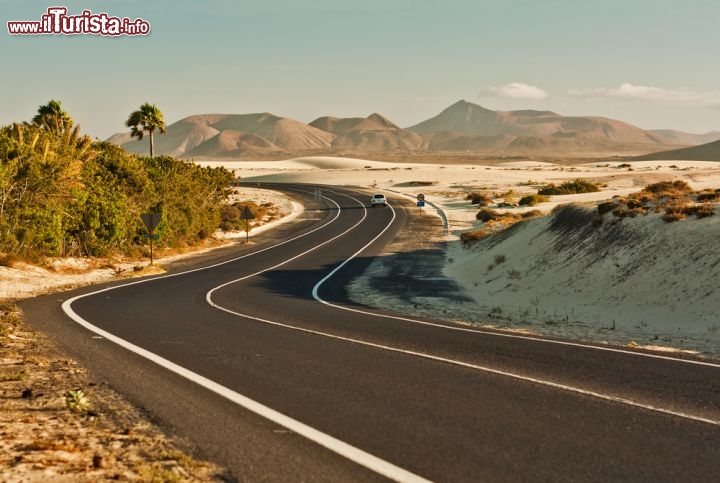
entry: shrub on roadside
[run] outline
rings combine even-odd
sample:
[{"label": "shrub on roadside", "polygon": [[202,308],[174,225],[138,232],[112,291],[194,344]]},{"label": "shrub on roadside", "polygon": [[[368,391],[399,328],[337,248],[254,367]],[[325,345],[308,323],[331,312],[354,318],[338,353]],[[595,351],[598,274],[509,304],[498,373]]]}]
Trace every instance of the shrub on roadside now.
[{"label": "shrub on roadside", "polygon": [[476,241],[488,237],[492,232],[488,230],[474,230],[460,234],[460,238],[461,242],[465,245],[467,245],[474,241]]},{"label": "shrub on roadside", "polygon": [[616,209],[619,205],[618,202],[614,201],[606,201],[608,202],[603,202],[598,204],[597,207],[598,214],[601,216]]},{"label": "shrub on roadside", "polygon": [[0,253],[0,266],[8,267],[9,268],[13,268],[22,262],[22,258],[15,254],[9,253]]},{"label": "shrub on roadside", "polygon": [[494,221],[498,219],[500,215],[497,211],[487,208],[482,208],[476,215],[476,219],[483,222]]},{"label": "shrub on roadside", "polygon": [[471,202],[472,205],[479,205],[480,207],[484,207],[489,205],[493,203],[493,201],[487,194],[481,193],[471,192],[473,193],[468,193],[465,199]]},{"label": "shrub on roadside", "polygon": [[694,192],[686,182],[681,180],[670,182],[661,182],[650,184],[638,192],[630,194],[626,198],[616,197],[612,200],[602,202],[597,205],[598,214],[602,217],[605,213],[612,212],[614,216],[621,218],[628,217],[634,217],[641,214],[646,216],[651,210],[657,213],[663,213],[662,219],[667,222],[679,221],[689,216],[694,216],[699,219],[715,215],[715,206],[713,202],[720,200],[720,190],[707,189],[700,192]]},{"label": "shrub on roadside", "polygon": [[596,192],[600,191],[600,188],[598,184],[582,179],[574,179],[576,180],[564,182],[558,186],[552,183],[543,187],[538,190],[538,195],[563,195]]},{"label": "shrub on roadside", "polygon": [[535,206],[539,203],[547,202],[551,200],[547,195],[536,194],[529,195],[522,197],[519,201],[519,206]]},{"label": "shrub on roadside", "polygon": [[539,210],[534,210],[526,212],[520,214],[520,217],[524,220],[526,220],[543,216],[543,212]]},{"label": "shrub on roadside", "polygon": [[697,202],[717,202],[720,198],[720,194],[718,191],[706,190],[697,194]]},{"label": "shrub on roadside", "polygon": [[694,216],[699,219],[716,215],[715,214],[715,206],[709,203],[701,203],[703,204],[694,205],[690,206],[685,209],[685,213],[689,216],[695,215]]},{"label": "shrub on roadside", "polygon": [[643,191],[645,191],[653,194],[657,197],[674,197],[682,195],[687,195],[693,191],[691,187],[685,181],[679,180],[671,182],[660,182],[651,184],[645,187]]}]

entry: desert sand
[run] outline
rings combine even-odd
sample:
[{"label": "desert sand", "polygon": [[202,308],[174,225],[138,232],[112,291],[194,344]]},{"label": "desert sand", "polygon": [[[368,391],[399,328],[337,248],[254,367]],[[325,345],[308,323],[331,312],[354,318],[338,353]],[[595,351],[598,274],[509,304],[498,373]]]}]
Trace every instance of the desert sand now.
[{"label": "desert sand", "polygon": [[[695,189],[720,188],[720,164],[709,162],[668,161],[634,162],[631,166],[614,160],[572,166],[532,161],[495,163],[491,165],[394,164],[360,159],[316,157],[273,162],[201,162],[205,165],[224,165],[245,181],[310,183],[334,186],[349,185],[386,193],[397,208],[399,198],[411,201],[421,192],[431,204],[422,209],[403,203],[411,212],[410,223],[349,287],[350,298],[362,304],[479,327],[667,351],[691,353],[714,359],[720,358],[720,258],[715,247],[720,235],[720,218],[689,219],[672,223],[662,221],[659,214],[618,219],[607,213],[600,225],[593,223],[595,206],[599,201],[632,193],[655,181],[685,180]],[[30,404],[19,398],[5,409],[14,425],[7,430],[19,443],[45,428],[43,435],[64,434],[71,425],[77,438],[63,440],[65,446],[40,446],[29,455],[21,443],[5,449],[13,470],[1,476],[22,482],[84,472],[98,478],[161,474],[191,481],[202,480],[223,470],[185,457],[140,416],[101,426],[81,424],[62,405],[60,398],[68,383],[66,378],[48,382],[56,363],[71,364],[36,336],[18,331],[11,335],[17,360],[3,360],[9,370],[20,370],[21,361],[48,361],[44,369],[34,362],[27,377],[8,389],[16,393],[25,387],[41,388],[50,395]],[[146,260],[103,262],[83,259],[49,260],[44,268],[30,266],[0,267],[0,299],[15,299],[129,275],[149,274]],[[535,193],[539,185],[583,177],[603,184],[602,192],[551,197],[550,201],[531,208],[503,208],[514,213],[537,208],[548,215],[515,225],[504,232],[467,246],[458,236],[481,225],[475,218],[478,208],[465,199],[468,192],[488,192],[496,202],[517,200],[522,195]],[[251,231],[251,236],[300,215],[303,206],[276,192],[255,188],[240,188],[235,197],[262,203],[273,201],[284,216],[280,219]],[[77,387],[88,387],[94,406],[111,407],[114,414],[130,414],[134,409],[111,390],[91,385],[86,372],[78,369]],[[416,277],[429,288],[418,292],[378,290],[376,280],[398,275],[391,267],[402,267],[402,276],[389,285],[402,288],[402,277]],[[93,465],[104,452],[108,437],[125,448],[122,458],[102,459],[99,467]],[[35,416],[34,404],[54,405],[47,414],[55,426]],[[118,443],[129,425],[133,427],[133,444]],[[156,270],[187,253],[160,257]],[[33,356],[23,357],[22,350],[33,350]]]},{"label": "desert sand", "polygon": [[[714,243],[720,236],[720,218],[689,219],[673,223],[662,222],[659,213],[619,220],[605,214],[605,223],[595,231],[585,231],[597,203],[615,196],[625,196],[657,181],[685,180],[695,189],[720,188],[720,165],[713,162],[685,161],[645,161],[628,164],[618,161],[603,161],[571,166],[536,161],[506,162],[490,165],[393,164],[360,159],[311,157],[284,161],[240,162],[200,162],[204,165],[223,165],[247,182],[286,182],[357,186],[412,200],[421,192],[432,205],[416,209],[435,216],[437,207],[448,220],[448,233],[440,239],[445,253],[442,275],[457,286],[459,294],[452,300],[419,296],[409,301],[374,292],[361,280],[352,285],[351,296],[365,304],[470,324],[590,341],[643,346],[659,350],[682,350],[710,357],[720,357],[720,290],[715,286],[720,270]],[[496,202],[536,193],[538,186],[580,178],[603,184],[601,192],[551,197],[550,201],[531,208],[506,208],[514,213],[538,209],[549,215],[515,227],[502,236],[468,247],[459,242],[459,234],[482,225],[474,218],[479,208],[465,199],[468,192],[480,191],[494,194]],[[574,203],[589,213],[586,221],[561,232],[551,211],[558,206]],[[378,260],[366,271],[366,278],[379,275],[384,261]]]},{"label": "desert sand", "polygon": [[[351,286],[351,297],[364,304],[464,323],[576,339],[689,351],[714,358],[720,357],[720,292],[716,285],[720,269],[714,242],[720,238],[720,217],[664,223],[658,214],[616,220],[608,213],[601,228],[588,233],[586,221],[561,232],[551,211],[560,205],[576,204],[590,213],[598,202],[634,192],[657,181],[686,180],[695,190],[720,187],[720,164],[712,162],[688,161],[648,161],[628,163],[605,160],[570,166],[540,161],[510,161],[487,165],[390,163],[353,158],[311,157],[279,161],[200,161],[203,166],[225,166],[244,181],[257,183],[274,182],[311,183],[333,186],[350,185],[412,201],[422,192],[430,204],[410,210],[427,216],[428,243],[441,243],[443,272],[429,275],[445,277],[458,291],[450,303],[447,299],[423,296],[408,300],[371,290],[370,277],[382,275],[382,257],[371,265],[365,276]],[[479,209],[464,198],[470,192],[492,193],[495,202],[516,201],[523,195],[536,193],[538,186],[578,178],[603,184],[601,192],[551,197],[550,201],[533,207],[502,208],[517,213],[538,209],[549,216],[525,222],[498,237],[466,247],[458,236],[482,225],[474,218]],[[21,298],[64,288],[111,279],[121,274],[145,270],[146,260],[93,267],[91,260],[50,260],[50,267],[0,267],[0,299]],[[303,208],[286,197],[264,189],[247,189],[238,195],[258,202],[275,201],[287,216],[264,227],[252,229],[250,236],[297,216]],[[442,230],[441,216],[447,220],[447,230]],[[163,257],[160,266],[175,259]],[[404,250],[396,246],[393,253]]]}]

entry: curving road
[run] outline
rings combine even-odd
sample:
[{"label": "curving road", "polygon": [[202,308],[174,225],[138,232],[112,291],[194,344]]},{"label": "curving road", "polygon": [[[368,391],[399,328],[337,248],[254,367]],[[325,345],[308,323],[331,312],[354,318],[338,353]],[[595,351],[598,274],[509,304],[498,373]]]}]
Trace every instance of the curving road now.
[{"label": "curving road", "polygon": [[344,283],[362,271],[406,222],[407,211],[397,199],[389,209],[366,209],[367,193],[323,186],[323,200],[316,202],[312,186],[278,186],[307,207],[301,219],[258,238],[258,243],[218,252],[164,276],[42,297],[21,304],[29,320],[137,404],[147,409],[167,430],[188,440],[201,456],[216,461],[241,481],[423,481],[716,481],[720,471],[720,365],[700,361],[685,360],[599,346],[497,333],[387,313],[350,303],[344,294]]}]

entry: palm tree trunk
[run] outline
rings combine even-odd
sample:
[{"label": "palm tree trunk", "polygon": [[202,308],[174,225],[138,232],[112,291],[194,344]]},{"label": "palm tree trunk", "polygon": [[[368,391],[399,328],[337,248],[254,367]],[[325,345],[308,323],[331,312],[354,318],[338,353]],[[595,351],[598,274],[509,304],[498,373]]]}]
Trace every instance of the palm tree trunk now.
[{"label": "palm tree trunk", "polygon": [[150,145],[150,157],[154,157],[154,144],[153,131],[151,130],[149,131]]}]

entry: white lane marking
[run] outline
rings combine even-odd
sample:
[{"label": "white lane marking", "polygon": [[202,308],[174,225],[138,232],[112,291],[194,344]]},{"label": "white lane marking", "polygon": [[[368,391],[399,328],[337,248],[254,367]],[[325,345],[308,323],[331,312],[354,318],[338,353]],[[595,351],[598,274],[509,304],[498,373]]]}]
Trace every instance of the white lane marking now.
[{"label": "white lane marking", "polygon": [[620,397],[608,395],[596,392],[541,379],[521,375],[488,367],[441,357],[430,354],[413,351],[342,336],[311,329],[295,326],[236,312],[218,305],[211,302],[214,307],[228,313],[267,324],[292,330],[383,350],[403,354],[489,373],[549,387],[560,389],[613,402],[620,403],[661,413],[719,426],[720,421],[701,417],[686,413],[670,410]]},{"label": "white lane marking", "polygon": [[[218,309],[231,314],[252,320],[279,327],[361,345],[450,364],[516,379],[601,399],[687,419],[720,426],[720,421],[710,419],[686,413],[663,408],[635,401],[625,398],[605,394],[559,383],[495,369],[489,367],[441,357],[426,353],[418,352],[346,337],[269,320],[231,310],[214,303],[211,296],[214,291],[241,280],[251,277],[251,275],[216,287],[207,293],[206,297],[207,303]],[[314,286],[312,293],[313,297],[319,302],[335,308],[339,308],[366,315],[377,316],[377,314],[335,305],[328,302],[319,297],[318,292],[320,286],[328,280],[344,266],[365,250],[389,229],[396,217],[395,210],[389,205],[393,213],[392,218],[381,232],[353,255],[340,264]],[[456,329],[456,328],[398,317],[379,315],[382,317],[419,323],[442,328]],[[457,328],[464,331],[486,334],[486,332]],[[584,347],[595,348],[592,346],[585,346],[578,344],[570,344]],[[530,340],[544,341],[542,339],[526,338]],[[629,354],[636,353],[624,351],[617,351]],[[673,361],[678,359],[668,358]]]},{"label": "white lane marking", "polygon": [[600,351],[613,352],[637,356],[712,367],[720,368],[720,363],[681,359],[664,355],[630,351],[619,348],[597,346],[575,342],[563,341],[496,332],[487,331],[480,329],[467,328],[424,321],[407,317],[389,315],[371,312],[335,304],[322,299],[318,294],[320,286],[332,277],[348,263],[359,255],[380,237],[388,229],[395,218],[395,212],[393,209],[393,217],[385,228],[372,240],[336,267],[313,287],[312,296],[319,302],[334,308],[350,312],[406,322],[453,331],[473,333],[545,343],[592,349]]},{"label": "white lane marking", "polygon": [[368,468],[392,480],[406,482],[425,482],[430,481],[394,465],[285,415],[215,382],[95,326],[85,320],[72,310],[71,303],[85,296],[75,296],[62,304],[63,310],[76,322],[87,329],[128,350],[202,387],[268,420],[300,435],[350,460]]},{"label": "white lane marking", "polygon": [[[246,409],[308,439],[345,458],[369,469],[392,480],[402,482],[425,483],[430,481],[417,475],[287,416],[247,397],[136,345],[98,327],[85,320],[72,309],[72,304],[80,299],[119,288],[160,279],[173,277],[219,266],[251,256],[285,244],[324,228],[338,219],[341,211],[340,207],[333,199],[325,198],[334,203],[338,210],[335,217],[327,223],[311,231],[264,249],[219,263],[182,272],[111,287],[74,297],[64,302],[61,307],[68,317],[88,330],[148,360],[225,398]],[[363,219],[339,235],[311,249],[272,267],[243,278],[239,280],[260,274],[296,259],[342,236],[357,227],[367,216],[367,211],[360,201],[348,195],[337,193],[359,202],[364,210]],[[208,300],[211,293],[221,287],[217,287],[207,294]]]}]

